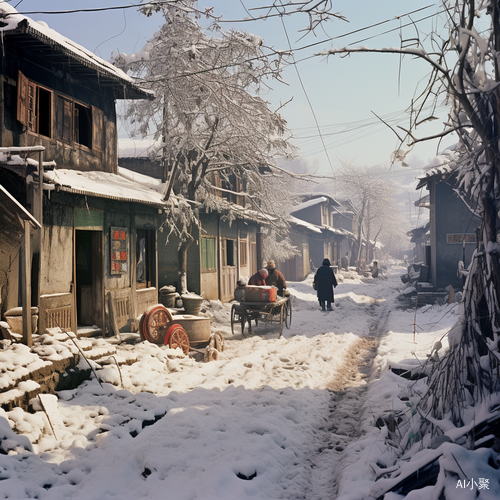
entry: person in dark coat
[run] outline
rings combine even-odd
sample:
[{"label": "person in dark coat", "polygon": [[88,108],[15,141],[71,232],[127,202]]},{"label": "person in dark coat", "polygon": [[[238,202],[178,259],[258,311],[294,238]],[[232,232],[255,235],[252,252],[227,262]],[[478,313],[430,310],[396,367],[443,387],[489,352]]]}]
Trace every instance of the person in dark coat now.
[{"label": "person in dark coat", "polygon": [[266,284],[265,278],[266,279],[268,275],[268,273],[267,269],[262,269],[256,273],[249,279],[248,284],[249,285],[265,286]]},{"label": "person in dark coat", "polygon": [[268,260],[266,268],[268,272],[268,275],[266,279],[266,285],[271,286],[275,286],[278,290],[278,295],[283,296],[283,290],[287,288],[286,281],[283,274],[279,271],[276,268],[274,260]]},{"label": "person in dark coat", "polygon": [[319,303],[323,311],[325,311],[325,302],[329,311],[332,311],[332,304],[334,301],[334,292],[333,290],[338,284],[336,279],[329,259],[325,258],[323,261],[322,265],[317,271],[314,278],[313,286],[316,291],[317,289],[317,295]]}]

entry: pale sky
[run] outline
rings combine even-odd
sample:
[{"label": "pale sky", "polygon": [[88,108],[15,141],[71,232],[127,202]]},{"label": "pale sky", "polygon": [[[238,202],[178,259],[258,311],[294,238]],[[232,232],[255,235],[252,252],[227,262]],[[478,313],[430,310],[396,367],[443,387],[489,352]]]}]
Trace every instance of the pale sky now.
[{"label": "pale sky", "polygon": [[[266,97],[275,108],[292,99],[281,111],[294,135],[293,143],[299,147],[299,155],[319,172],[329,174],[338,169],[340,159],[362,166],[371,166],[388,161],[398,142],[395,134],[375,117],[374,112],[393,126],[407,126],[408,122],[404,112],[420,84],[420,91],[430,69],[424,62],[408,58],[401,61],[399,55],[379,54],[355,54],[347,58],[314,56],[320,51],[342,46],[397,47],[404,40],[417,37],[415,26],[397,28],[410,22],[410,17],[402,15],[427,6],[431,7],[412,14],[411,19],[421,31],[421,38],[428,37],[432,27],[442,28],[442,21],[434,15],[441,4],[420,0],[385,0],[381,2],[359,0],[355,2],[333,2],[336,10],[350,21],[333,20],[317,31],[302,38],[300,32],[308,23],[305,15],[246,22],[222,24],[224,28],[237,28],[262,36],[265,45],[278,49],[288,49],[287,34],[290,39],[302,85],[293,64],[283,74],[288,85],[273,82],[273,90]],[[108,11],[49,14],[34,13],[41,11],[60,11],[134,5],[135,0],[54,0],[13,0],[10,4],[33,19],[45,21],[50,27],[109,61],[112,52],[132,53],[139,50],[163,22],[160,14],[148,18],[138,13],[135,7]],[[214,6],[214,12],[226,19],[243,19],[262,12],[250,10],[252,6],[267,5],[259,0],[199,0],[199,7]],[[403,175],[415,169],[415,177],[421,173],[421,168],[435,156],[438,143],[434,142],[415,147],[409,159],[410,168],[403,169],[398,163],[392,170]],[[437,115],[441,118],[419,132],[422,136],[440,131],[448,110],[443,104]],[[448,137],[442,147],[456,142],[453,137]],[[369,29],[362,29],[378,23],[383,23]],[[316,119],[324,140],[319,135]],[[430,15],[429,21],[419,21]],[[130,140],[121,144],[131,145]],[[209,23],[203,18],[200,23]]]}]

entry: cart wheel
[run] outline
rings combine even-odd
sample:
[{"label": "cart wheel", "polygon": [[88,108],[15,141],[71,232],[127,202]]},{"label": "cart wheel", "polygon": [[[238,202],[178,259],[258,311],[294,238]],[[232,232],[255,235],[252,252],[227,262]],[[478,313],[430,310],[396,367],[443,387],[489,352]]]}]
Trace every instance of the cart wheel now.
[{"label": "cart wheel", "polygon": [[145,339],[152,343],[163,344],[165,339],[168,324],[172,322],[172,316],[166,307],[160,304],[158,304],[149,311],[143,325],[143,332]]},{"label": "cart wheel", "polygon": [[215,350],[216,348],[218,352],[223,352],[225,348],[224,341],[224,339],[221,333],[217,332],[214,334],[215,344]]},{"label": "cart wheel", "polygon": [[144,336],[143,330],[144,326],[145,319],[147,314],[145,313],[141,316],[139,324],[139,331],[140,337],[142,341],[146,340]]},{"label": "cart wheel", "polygon": [[283,304],[280,309],[280,316],[279,320],[280,326],[280,330],[279,337],[277,338],[281,338],[283,330],[283,327],[285,315],[285,307]]},{"label": "cart wheel", "polygon": [[238,324],[240,325],[241,333],[243,336],[245,325],[246,317],[245,310],[239,306],[233,304],[231,311],[231,331],[233,335],[235,335],[235,331],[238,328],[234,326]]},{"label": "cart wheel", "polygon": [[219,353],[217,349],[213,348],[207,348],[204,355],[204,361],[207,362],[213,361],[218,359],[218,355]]},{"label": "cart wheel", "polygon": [[182,349],[185,356],[189,353],[190,342],[189,344],[189,338],[186,332],[182,326],[178,324],[175,324],[170,326],[166,334],[165,339],[165,345],[169,345],[170,348],[174,349],[178,347]]},{"label": "cart wheel", "polygon": [[292,320],[292,302],[290,297],[289,297],[287,302],[286,303],[286,308],[285,313],[286,311],[285,320],[285,324],[288,329],[290,328]]}]

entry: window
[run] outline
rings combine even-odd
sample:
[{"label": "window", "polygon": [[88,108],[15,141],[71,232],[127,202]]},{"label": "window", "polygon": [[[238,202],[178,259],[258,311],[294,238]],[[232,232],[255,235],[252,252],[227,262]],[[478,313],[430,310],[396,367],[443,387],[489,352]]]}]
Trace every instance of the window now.
[{"label": "window", "polygon": [[98,151],[103,151],[103,137],[104,121],[103,112],[97,108],[84,105],[70,100],[59,95],[57,99],[56,122],[57,139],[70,144],[73,142]]},{"label": "window", "polygon": [[202,237],[200,242],[201,262],[201,270],[214,270],[217,268],[216,261],[216,239],[208,237]]},{"label": "window", "polygon": [[235,240],[227,239],[222,239],[222,266],[235,266]]},{"label": "window", "polygon": [[148,288],[156,285],[156,260],[155,256],[156,252],[155,243],[155,230],[137,229],[136,256],[136,275],[137,289]]},{"label": "window", "polygon": [[17,119],[30,131],[48,137],[52,137],[52,92],[30,81],[19,71],[18,86],[18,94]]},{"label": "window", "polygon": [[[18,89],[17,119],[30,131],[48,137],[53,137],[52,127],[57,139],[68,144],[79,144],[93,150],[102,152],[104,140],[104,114],[100,109],[80,103],[60,95],[54,101],[53,92],[27,79],[23,74],[19,71]],[[55,107],[55,117],[51,116]]]},{"label": "window", "polygon": [[240,266],[242,267],[246,267],[248,262],[247,251],[247,240],[240,240]]},{"label": "window", "polygon": [[87,107],[75,102],[74,105],[74,142],[90,148],[92,147],[92,115],[91,108]]},{"label": "window", "polygon": [[56,120],[56,129],[57,137],[64,142],[71,143],[72,141],[71,133],[72,129],[72,104],[70,100],[64,98],[59,96],[57,99]]}]

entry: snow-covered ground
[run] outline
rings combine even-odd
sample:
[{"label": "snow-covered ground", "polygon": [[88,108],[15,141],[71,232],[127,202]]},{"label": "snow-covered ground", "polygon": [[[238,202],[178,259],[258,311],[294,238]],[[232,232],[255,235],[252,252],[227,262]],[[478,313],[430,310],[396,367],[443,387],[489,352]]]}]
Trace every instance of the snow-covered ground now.
[{"label": "snow-covered ground", "polygon": [[[172,350],[144,342],[134,345],[123,343],[118,346],[117,358],[135,352],[139,361],[119,369],[110,364],[98,371],[102,386],[94,378],[75,389],[44,399],[51,422],[42,410],[30,415],[19,409],[0,413],[0,449],[11,451],[0,455],[0,498],[22,498],[106,500],[110,499],[235,500],[296,499],[319,500],[368,498],[379,468],[394,463],[394,454],[385,443],[384,429],[375,425],[377,418],[394,409],[409,410],[399,398],[403,379],[389,371],[390,366],[411,366],[425,360],[438,339],[446,346],[445,332],[457,319],[458,305],[427,306],[417,312],[398,309],[395,297],[403,286],[399,278],[405,269],[393,265],[385,279],[362,279],[352,273],[336,289],[334,311],[320,312],[312,286],[312,276],[300,283],[289,283],[293,300],[292,326],[279,339],[277,325],[259,325],[250,336],[231,335],[229,305],[214,301],[206,308],[214,329],[224,335],[226,348],[217,361],[206,363]],[[467,498],[465,489],[457,489],[457,498]],[[428,489],[426,495],[410,497],[414,499],[433,498]],[[390,493],[386,500],[403,497]]]}]

